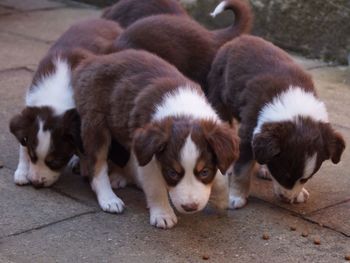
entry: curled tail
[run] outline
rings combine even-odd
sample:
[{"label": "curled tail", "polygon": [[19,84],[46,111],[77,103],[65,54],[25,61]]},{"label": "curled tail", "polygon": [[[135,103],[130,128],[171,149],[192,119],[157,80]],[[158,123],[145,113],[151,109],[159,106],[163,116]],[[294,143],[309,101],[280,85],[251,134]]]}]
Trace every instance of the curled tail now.
[{"label": "curled tail", "polygon": [[234,24],[226,28],[216,30],[212,31],[214,34],[214,39],[217,43],[219,47],[228,41],[242,34],[250,33],[252,27],[253,21],[253,14],[250,6],[247,0],[224,0],[219,4],[211,14],[212,18],[216,16],[225,10],[232,10],[235,15]]}]

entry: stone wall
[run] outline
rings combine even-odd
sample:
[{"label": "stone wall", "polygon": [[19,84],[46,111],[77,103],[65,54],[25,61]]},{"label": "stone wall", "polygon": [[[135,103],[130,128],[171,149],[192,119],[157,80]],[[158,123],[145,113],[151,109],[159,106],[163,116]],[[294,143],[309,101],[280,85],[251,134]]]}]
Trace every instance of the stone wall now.
[{"label": "stone wall", "polygon": [[[350,63],[350,20],[350,0],[250,0],[255,16],[255,20],[253,33],[273,42],[282,48],[297,52],[308,57],[315,58],[320,58],[327,61],[333,61],[342,64]],[[201,23],[209,28],[217,28],[226,26],[233,22],[233,15],[229,12],[225,12],[214,19],[208,15],[211,13],[220,0],[180,0],[193,17]],[[77,0],[79,1],[96,5],[101,7],[116,2],[116,0]]]},{"label": "stone wall", "polygon": [[[347,64],[350,52],[350,0],[250,0],[255,16],[255,20],[253,33],[271,41],[283,48],[298,52],[306,56],[316,58],[320,58],[327,61],[334,61],[343,64]],[[233,18],[232,15],[224,14],[213,19],[208,15],[215,7],[218,2],[217,0],[181,0],[188,10],[197,20],[211,28],[221,27],[230,24]]]}]

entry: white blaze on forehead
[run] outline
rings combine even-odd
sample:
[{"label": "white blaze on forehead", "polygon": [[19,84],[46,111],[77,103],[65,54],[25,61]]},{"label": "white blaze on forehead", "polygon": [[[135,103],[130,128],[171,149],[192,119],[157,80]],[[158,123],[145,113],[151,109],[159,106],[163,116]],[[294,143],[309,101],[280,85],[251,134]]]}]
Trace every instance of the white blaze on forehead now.
[{"label": "white blaze on forehead", "polygon": [[210,119],[220,121],[218,116],[205,97],[205,95],[200,93],[195,89],[187,86],[185,87],[179,87],[176,91],[166,94],[161,104],[157,106],[155,112],[153,116],[153,120],[160,120],[167,117],[172,116],[190,116],[197,119]]},{"label": "white blaze on forehead", "polygon": [[258,122],[256,127],[254,131],[254,134],[261,132],[261,128],[264,123],[272,122],[291,121],[295,121],[297,116],[305,117],[309,117],[316,121],[328,123],[328,114],[325,105],[310,92],[307,92],[299,87],[290,86],[288,90],[283,92],[279,94],[270,102],[263,107],[260,112],[258,118]]},{"label": "white blaze on forehead", "polygon": [[43,121],[41,120],[39,120],[39,129],[37,134],[37,138],[38,144],[36,150],[36,152],[38,159],[43,160],[45,159],[49,151],[51,142],[51,132],[49,131],[44,131],[43,127],[44,125]]},{"label": "white blaze on forehead", "polygon": [[194,169],[196,165],[199,155],[199,151],[197,147],[191,138],[191,134],[187,138],[185,143],[181,150],[181,156],[180,161],[185,173],[183,177],[180,181],[176,186],[169,189],[169,194],[173,204],[179,212],[185,212],[182,205],[187,205],[194,204],[198,205],[197,211],[201,210],[205,207],[208,202],[210,196],[211,190],[211,185],[206,185],[197,179],[194,174]]},{"label": "white blaze on forehead", "polygon": [[307,178],[311,176],[315,169],[316,165],[317,158],[317,154],[316,153],[311,156],[306,158],[305,163],[304,173],[302,178]]},{"label": "white blaze on forehead", "polygon": [[184,145],[181,150],[181,163],[184,169],[185,169],[185,173],[189,171],[189,172],[193,172],[193,170],[196,165],[199,155],[199,151],[197,147],[193,141],[191,137],[191,135],[190,133],[186,140]]},{"label": "white blaze on forehead", "polygon": [[223,1],[218,5],[217,6],[213,12],[209,14],[213,17],[217,17],[216,16],[224,11],[226,7],[226,3],[227,5],[226,1]]},{"label": "white blaze on forehead", "polygon": [[53,62],[54,66],[54,71],[50,74],[42,77],[40,81],[36,85],[29,90],[26,97],[26,106],[48,106],[52,107],[57,115],[59,115],[70,109],[75,108],[75,104],[73,96],[73,90],[71,84],[71,68],[67,61],[60,58],[58,58]]}]

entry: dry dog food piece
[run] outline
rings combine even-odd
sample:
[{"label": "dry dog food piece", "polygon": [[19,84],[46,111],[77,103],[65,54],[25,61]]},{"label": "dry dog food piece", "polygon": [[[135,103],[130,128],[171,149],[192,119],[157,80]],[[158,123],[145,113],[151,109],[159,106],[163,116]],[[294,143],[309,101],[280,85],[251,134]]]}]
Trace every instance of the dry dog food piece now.
[{"label": "dry dog food piece", "polygon": [[269,234],[265,233],[264,233],[262,237],[264,240],[269,240],[270,236],[269,238]]},{"label": "dry dog food piece", "polygon": [[319,245],[321,244],[321,241],[319,237],[315,237],[314,240],[314,244]]},{"label": "dry dog food piece", "polygon": [[204,260],[208,260],[209,259],[209,255],[205,254],[202,256],[203,261]]},{"label": "dry dog food piece", "polygon": [[346,255],[345,254],[345,258],[344,256],[345,260],[350,261],[350,253]]},{"label": "dry dog food piece", "polygon": [[308,232],[307,231],[303,231],[301,235],[303,236],[301,237],[307,237],[308,236]]},{"label": "dry dog food piece", "polygon": [[296,231],[297,227],[296,229],[296,226],[292,225],[294,226],[290,226],[290,230],[292,231]]}]

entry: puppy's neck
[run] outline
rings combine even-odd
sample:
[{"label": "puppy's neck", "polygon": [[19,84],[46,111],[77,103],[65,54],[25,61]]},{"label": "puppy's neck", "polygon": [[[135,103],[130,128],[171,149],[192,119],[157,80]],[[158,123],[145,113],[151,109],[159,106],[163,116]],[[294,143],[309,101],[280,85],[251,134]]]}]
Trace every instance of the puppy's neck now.
[{"label": "puppy's neck", "polygon": [[181,86],[172,91],[165,94],[163,98],[161,103],[157,106],[152,119],[154,121],[158,121],[165,118],[169,117],[173,117],[186,116],[191,117],[195,119],[210,119],[214,121],[219,121],[219,118],[217,114],[206,99],[204,94],[200,91],[194,87],[188,85],[186,86]]},{"label": "puppy's neck", "polygon": [[39,107],[46,106],[53,108],[55,114],[59,115],[70,109],[75,108],[75,105],[73,95],[73,90],[71,84],[71,68],[67,60],[57,57],[53,62],[54,70],[48,74],[43,74],[40,80],[31,87],[28,91],[26,98],[26,105]]},{"label": "puppy's neck", "polygon": [[290,86],[289,89],[278,94],[268,103],[264,106],[262,108],[259,113],[257,125],[254,130],[254,135],[261,132],[261,129],[264,124],[270,122],[296,121],[298,116],[305,117],[309,117],[315,121],[328,123],[328,114],[325,106],[323,102],[316,98],[314,94],[306,91],[299,87]]}]

